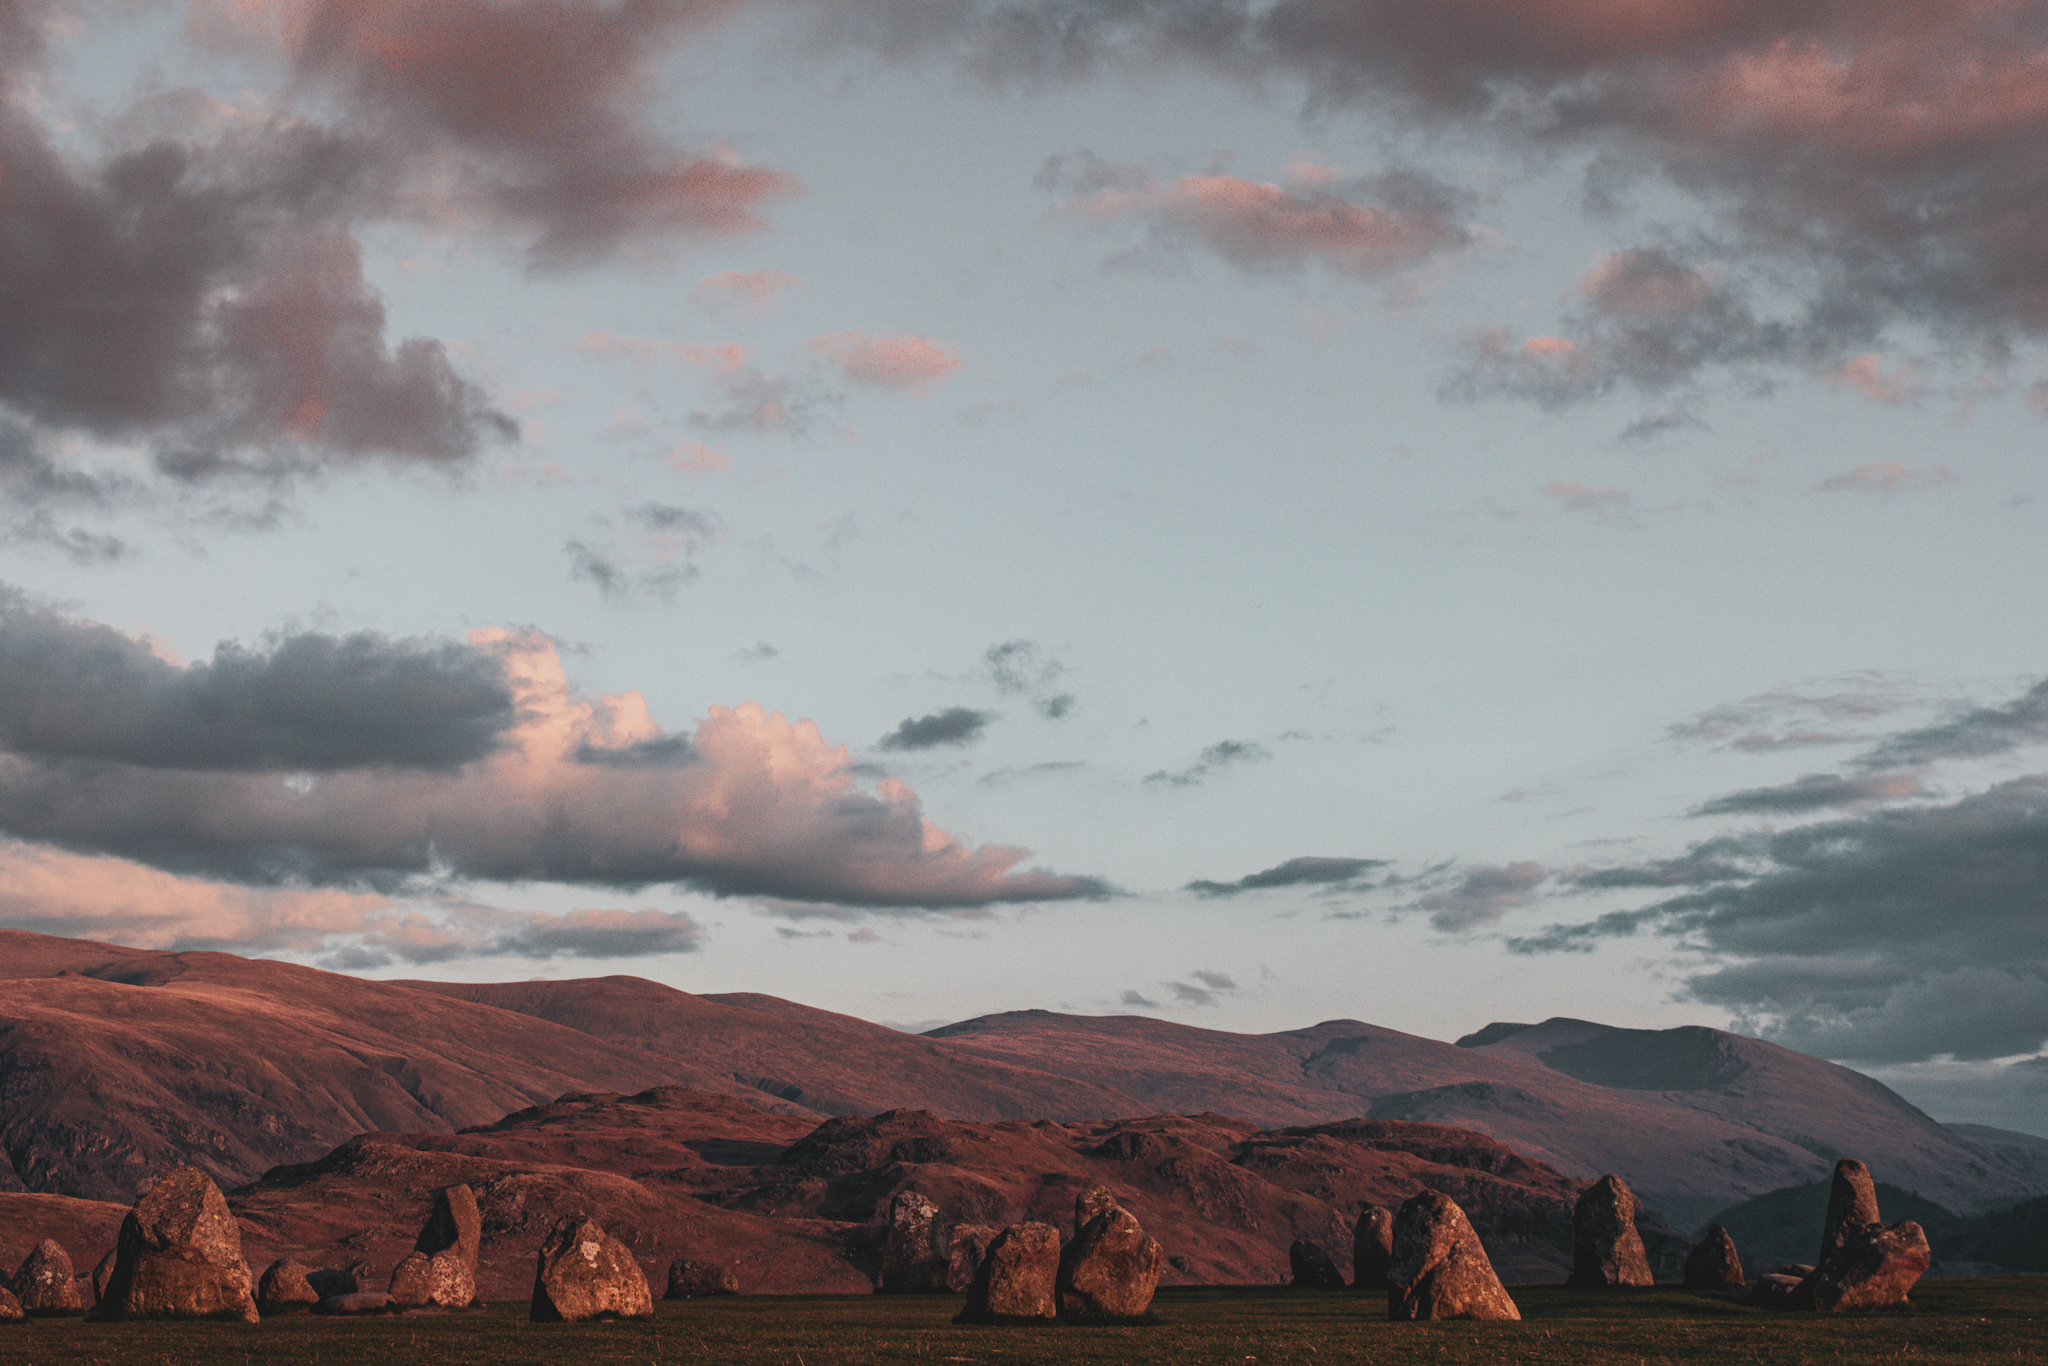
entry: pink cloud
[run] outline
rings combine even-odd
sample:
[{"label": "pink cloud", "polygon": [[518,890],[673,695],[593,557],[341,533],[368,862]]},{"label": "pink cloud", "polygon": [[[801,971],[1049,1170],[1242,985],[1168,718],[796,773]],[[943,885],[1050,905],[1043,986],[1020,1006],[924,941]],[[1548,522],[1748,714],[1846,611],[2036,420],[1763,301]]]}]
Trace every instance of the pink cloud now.
[{"label": "pink cloud", "polygon": [[1959,478],[1946,464],[1927,469],[1916,469],[1899,462],[1867,462],[1848,471],[1824,478],[1818,486],[1819,490],[1834,492],[1872,493],[1887,497],[1902,492],[1930,490],[1957,483]]},{"label": "pink cloud", "polygon": [[749,272],[723,272],[705,276],[698,284],[692,298],[701,306],[716,313],[736,308],[759,315],[772,313],[781,295],[804,284],[800,278],[783,270],[763,269]]},{"label": "pink cloud", "polygon": [[685,441],[672,448],[663,458],[670,471],[681,474],[729,471],[733,464],[732,457],[725,452],[699,442]]},{"label": "pink cloud", "polygon": [[1889,374],[1884,371],[1881,358],[1875,352],[1865,352],[1852,357],[1824,372],[1824,378],[1836,387],[1853,390],[1876,402],[1889,406],[1920,397],[1925,388],[1916,366],[1906,361]]},{"label": "pink cloud", "polygon": [[730,342],[712,344],[671,342],[658,339],[628,336],[592,329],[572,346],[578,353],[598,359],[627,359],[644,366],[664,357],[679,363],[702,367],[715,375],[729,375],[746,366],[752,357],[746,346]]},{"label": "pink cloud", "polygon": [[906,333],[871,337],[862,331],[855,330],[811,338],[805,347],[830,359],[852,381],[901,392],[924,394],[965,363],[957,351],[949,344]]}]

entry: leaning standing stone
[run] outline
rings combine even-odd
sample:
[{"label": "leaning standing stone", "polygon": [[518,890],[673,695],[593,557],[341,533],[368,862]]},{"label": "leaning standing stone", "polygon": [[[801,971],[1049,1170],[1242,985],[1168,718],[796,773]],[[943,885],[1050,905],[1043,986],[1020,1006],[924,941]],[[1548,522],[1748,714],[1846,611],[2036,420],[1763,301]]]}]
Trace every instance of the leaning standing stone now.
[{"label": "leaning standing stone", "polygon": [[1461,1208],[1446,1195],[1426,1189],[1404,1203],[1396,1214],[1389,1296],[1389,1317],[1396,1320],[1471,1319],[1519,1321],[1520,1313],[1495,1274],[1485,1250]]},{"label": "leaning standing stone", "polygon": [[1319,1245],[1309,1240],[1298,1239],[1288,1248],[1292,1282],[1296,1287],[1343,1288],[1345,1281],[1329,1253]]},{"label": "leaning standing stone", "polygon": [[1637,1202],[1625,1180],[1612,1174],[1604,1176],[1579,1197],[1574,1210],[1573,1270],[1567,1284],[1576,1287],[1622,1286],[1649,1286],[1655,1283],[1636,1224]]},{"label": "leaning standing stone", "polygon": [[1392,1262],[1394,1211],[1385,1207],[1370,1205],[1361,1212],[1354,1235],[1354,1287],[1361,1289],[1384,1289],[1388,1287],[1388,1272]]},{"label": "leaning standing stone", "polygon": [[665,1298],[673,1300],[739,1293],[740,1287],[737,1275],[731,1267],[723,1263],[678,1258],[672,1262],[669,1268]]},{"label": "leaning standing stone", "polygon": [[436,1202],[416,1241],[415,1251],[400,1262],[393,1272],[387,1292],[394,1303],[406,1307],[438,1306],[464,1308],[476,1299],[475,1282],[482,1224],[473,1193],[467,1185],[455,1185],[437,1193]]},{"label": "leaning standing stone", "polygon": [[601,1317],[644,1317],[653,1314],[653,1297],[645,1275],[630,1252],[619,1240],[607,1234],[595,1220],[570,1215],[559,1220],[540,1249],[529,1314],[532,1322],[576,1322]]},{"label": "leaning standing stone", "polygon": [[1921,1225],[1908,1221],[1890,1225],[1872,1222],[1843,1225],[1837,1249],[1803,1280],[1790,1297],[1791,1307],[1830,1311],[1892,1307],[1908,1303],[1908,1293],[1928,1269],[1932,1255]]},{"label": "leaning standing stone", "polygon": [[108,1251],[94,1269],[90,1278],[93,1288],[95,1310],[103,1310],[108,1302],[107,1296],[112,1274],[118,1258],[118,1248]]},{"label": "leaning standing stone", "polygon": [[268,1314],[277,1314],[314,1306],[322,1298],[308,1280],[309,1268],[294,1260],[280,1259],[267,1268],[259,1282],[256,1296],[259,1310]]},{"label": "leaning standing stone", "polygon": [[31,1252],[21,1265],[11,1283],[12,1293],[25,1313],[31,1315],[73,1314],[83,1311],[84,1304],[69,1254],[55,1240],[43,1239]]},{"label": "leaning standing stone", "polygon": [[1840,1159],[1834,1169],[1817,1266],[1826,1264],[1830,1255],[1841,1246],[1845,1228],[1851,1225],[1880,1222],[1881,1218],[1873,1181],[1864,1163],[1852,1159]]},{"label": "leaning standing stone", "polygon": [[948,1276],[950,1264],[950,1228],[936,1205],[916,1191],[900,1191],[891,1202],[883,1252],[880,1293],[928,1293],[949,1291]]},{"label": "leaning standing stone", "polygon": [[1143,1231],[1136,1217],[1119,1206],[1094,1217],[1068,1246],[1062,1256],[1057,1293],[1058,1309],[1064,1315],[1134,1318],[1146,1314],[1156,1289],[1164,1256],[1159,1244]]},{"label": "leaning standing stone", "polygon": [[1739,1288],[1747,1283],[1732,1236],[1719,1224],[1709,1226],[1705,1237],[1691,1249],[1686,1258],[1683,1271],[1683,1285],[1688,1288]]},{"label": "leaning standing stone", "polygon": [[183,1317],[236,1316],[253,1323],[259,1318],[252,1292],[252,1279],[241,1252],[239,1227],[216,1184],[196,1167],[181,1166],[164,1175],[142,1196],[124,1219],[101,1309],[103,1316]]},{"label": "leaning standing stone", "polygon": [[1112,1188],[1100,1179],[1090,1178],[1076,1197],[1074,1231],[1076,1236],[1096,1216],[1118,1206],[1119,1202]]},{"label": "leaning standing stone", "polygon": [[1057,1229],[1050,1224],[1027,1222],[1010,1225],[990,1242],[968,1292],[968,1303],[956,1321],[966,1323],[1032,1319],[1049,1320],[1058,1316],[1057,1294],[1062,1246]]}]

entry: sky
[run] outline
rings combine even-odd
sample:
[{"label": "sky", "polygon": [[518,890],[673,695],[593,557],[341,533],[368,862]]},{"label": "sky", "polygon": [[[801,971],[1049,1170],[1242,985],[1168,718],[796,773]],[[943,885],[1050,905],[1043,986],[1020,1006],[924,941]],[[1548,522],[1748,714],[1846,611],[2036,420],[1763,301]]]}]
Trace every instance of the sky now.
[{"label": "sky", "polygon": [[633,973],[697,992],[761,991],[911,1029],[1014,1008],[1137,1014],[1243,1032],[1351,1018],[1447,1040],[1501,1019],[1727,1027],[1859,1067],[1942,1118],[2048,1133],[2048,476],[2048,3],[1702,0],[0,0],[0,924],[146,947],[226,950],[375,976],[495,980]]}]

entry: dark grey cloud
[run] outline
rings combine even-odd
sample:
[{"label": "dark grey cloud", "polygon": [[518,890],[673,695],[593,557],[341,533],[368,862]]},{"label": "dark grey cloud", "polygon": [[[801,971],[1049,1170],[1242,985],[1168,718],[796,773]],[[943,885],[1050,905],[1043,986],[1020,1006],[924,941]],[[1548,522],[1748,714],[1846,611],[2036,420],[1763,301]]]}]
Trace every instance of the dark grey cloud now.
[{"label": "dark grey cloud", "polygon": [[1511,910],[1534,902],[1538,889],[1551,875],[1538,863],[1525,861],[1504,865],[1475,867],[1463,875],[1454,886],[1419,897],[1415,905],[1430,912],[1431,925],[1444,932],[1465,932],[1494,923]]},{"label": "dark grey cloud", "polygon": [[914,751],[949,746],[965,746],[975,742],[994,718],[994,714],[963,707],[954,707],[915,718],[907,718],[877,743],[879,748],[890,751]]},{"label": "dark grey cloud", "polygon": [[603,910],[577,910],[558,916],[536,916],[516,929],[498,936],[481,953],[543,959],[564,956],[591,959],[638,957],[695,951],[701,946],[704,930],[686,912]]},{"label": "dark grey cloud", "polygon": [[34,606],[12,591],[0,600],[0,747],[15,755],[175,769],[328,772],[371,765],[448,770],[489,753],[516,717],[499,661],[463,643],[392,639],[368,632],[340,637],[311,633],[284,634],[256,650],[224,642],[210,661],[176,667],[116,630]]},{"label": "dark grey cloud", "polygon": [[1300,856],[1228,883],[1200,880],[1186,883],[1186,889],[1207,897],[1228,897],[1251,891],[1306,886],[1339,889],[1355,888],[1375,870],[1386,866],[1387,860],[1339,857]]},{"label": "dark grey cloud", "polygon": [[1156,1010],[1161,1009],[1159,1003],[1146,997],[1140,992],[1134,989],[1127,989],[1120,995],[1119,1004],[1128,1007],[1149,1010]]},{"label": "dark grey cloud", "polygon": [[1200,784],[1220,770],[1244,764],[1270,761],[1273,756],[1264,746],[1249,741],[1223,740],[1204,749],[1193,765],[1177,772],[1158,770],[1146,776],[1144,782],[1149,785],[1190,786]]},{"label": "dark grey cloud", "polygon": [[1924,795],[1925,790],[1918,778],[1902,773],[1877,773],[1851,777],[1829,774],[1809,774],[1788,784],[1743,790],[1707,802],[1692,810],[1695,816],[1785,813],[1798,814]]},{"label": "dark grey cloud", "polygon": [[1934,726],[1908,731],[1888,737],[1856,761],[1864,769],[1885,769],[1952,759],[1982,758],[2011,752],[2025,745],[2048,742],[2048,681],[2042,681],[2004,706],[1968,709]]},{"label": "dark grey cloud", "polygon": [[1065,664],[1036,642],[1026,638],[992,645],[984,654],[983,666],[1000,693],[1027,696],[1036,711],[1047,720],[1062,720],[1070,716],[1076,704],[1074,694],[1055,690],[1055,682],[1066,670]]},{"label": "dark grey cloud", "polygon": [[2040,911],[2048,892],[2048,775],[2016,779],[1950,803],[1883,809],[1781,831],[1725,837],[1696,846],[1681,860],[1620,871],[1603,883],[1588,875],[1573,879],[1580,886],[1684,885],[1671,871],[1688,864],[1704,869],[1680,895],[1510,942],[1521,953],[1584,949],[1604,939],[1654,933],[1721,960],[1724,965],[1687,979],[1694,998],[1728,1007],[1746,1027],[1805,1051],[1852,1060],[1899,1063],[1933,1057],[1988,1058],[2034,1051],[2048,1041],[2048,919]]}]

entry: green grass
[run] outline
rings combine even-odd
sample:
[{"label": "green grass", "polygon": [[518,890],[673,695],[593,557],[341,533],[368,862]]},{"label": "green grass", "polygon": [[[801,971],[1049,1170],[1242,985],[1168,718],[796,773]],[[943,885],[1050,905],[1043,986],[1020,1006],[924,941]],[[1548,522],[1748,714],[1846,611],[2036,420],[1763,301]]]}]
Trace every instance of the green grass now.
[{"label": "green grass", "polygon": [[524,1305],[498,1304],[470,1312],[355,1319],[282,1318],[255,1325],[208,1323],[106,1323],[63,1318],[0,1326],[0,1366],[382,1366],[386,1363],[430,1366],[836,1366],[1144,1363],[1168,1366],[1275,1366],[1280,1363],[1446,1366],[1652,1366],[1656,1363],[1705,1362],[1764,1366],[2048,1362],[2048,1277],[1924,1282],[1906,1309],[1829,1317],[1783,1315],[1752,1309],[1740,1293],[1712,1295],[1675,1290],[1593,1292],[1522,1286],[1512,1291],[1526,1318],[1521,1324],[1390,1323],[1380,1295],[1276,1288],[1204,1288],[1161,1291],[1154,1327],[954,1327],[960,1297],[749,1297],[662,1303],[651,1321],[539,1326],[526,1323]]}]

